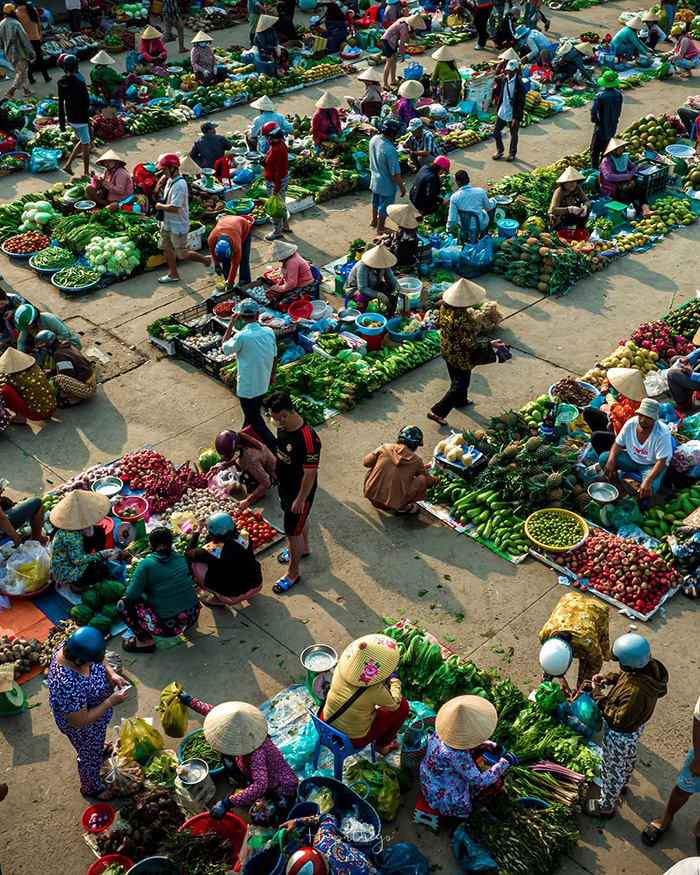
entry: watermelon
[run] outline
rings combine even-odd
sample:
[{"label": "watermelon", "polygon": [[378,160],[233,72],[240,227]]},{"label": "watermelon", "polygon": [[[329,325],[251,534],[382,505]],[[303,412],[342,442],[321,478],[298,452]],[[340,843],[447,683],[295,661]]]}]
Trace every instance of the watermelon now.
[{"label": "watermelon", "polygon": [[97,587],[91,587],[82,592],[82,603],[90,608],[94,611],[99,611],[103,601],[99,594]]},{"label": "watermelon", "polygon": [[71,619],[78,625],[81,626],[88,625],[94,617],[94,612],[87,604],[78,604],[73,607],[70,612]]},{"label": "watermelon", "polygon": [[96,589],[102,604],[114,604],[123,596],[125,589],[121,583],[113,580],[106,580],[97,584]]},{"label": "watermelon", "polygon": [[113,624],[111,620],[106,616],[100,614],[95,616],[89,621],[88,625],[97,629],[104,635],[110,635]]},{"label": "watermelon", "polygon": [[119,614],[115,605],[109,603],[102,606],[101,614],[111,620],[113,623],[119,621]]}]

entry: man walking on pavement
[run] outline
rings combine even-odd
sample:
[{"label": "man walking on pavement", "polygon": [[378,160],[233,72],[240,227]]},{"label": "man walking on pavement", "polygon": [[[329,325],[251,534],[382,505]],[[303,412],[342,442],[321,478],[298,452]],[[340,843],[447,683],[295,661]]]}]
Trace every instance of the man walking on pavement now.
[{"label": "man walking on pavement", "polygon": [[591,106],[590,113],[594,128],[590,148],[591,165],[594,169],[599,170],[604,151],[611,138],[615,135],[621,112],[623,100],[622,92],[618,89],[619,81],[617,73],[611,70],[606,70],[597,81],[603,88],[596,96]]},{"label": "man walking on pavement", "polygon": [[397,188],[403,198],[407,193],[401,177],[398,153],[394,143],[401,131],[400,123],[391,117],[382,124],[382,132],[372,137],[369,144],[370,186],[372,194],[372,217],[370,225],[375,228],[378,236],[384,233],[388,207],[395,202]]},{"label": "man walking on pavement", "polygon": [[517,153],[519,128],[523,115],[525,103],[525,87],[519,72],[520,68],[519,62],[515,60],[509,60],[506,66],[506,77],[503,84],[499,101],[496,121],[493,133],[497,149],[496,153],[492,156],[493,160],[500,160],[504,154],[502,131],[507,126],[510,130],[510,149],[505,161],[513,161]]}]

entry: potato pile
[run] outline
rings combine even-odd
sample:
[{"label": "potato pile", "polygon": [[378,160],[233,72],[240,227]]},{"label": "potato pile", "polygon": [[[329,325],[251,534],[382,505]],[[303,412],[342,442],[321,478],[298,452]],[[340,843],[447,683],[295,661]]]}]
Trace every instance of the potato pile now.
[{"label": "potato pile", "polygon": [[41,665],[45,670],[45,675],[48,675],[48,668],[51,662],[55,649],[61,644],[69,638],[78,627],[71,619],[60,620],[58,625],[53,626],[50,630],[41,648],[40,656],[39,660]]},{"label": "potato pile", "polygon": [[627,341],[624,345],[620,345],[616,351],[600,361],[601,367],[595,367],[587,372],[582,379],[599,389],[602,384],[608,368],[632,368],[640,370],[643,377],[658,369],[657,362],[658,354],[638,346],[632,341]]},{"label": "potato pile", "polygon": [[42,644],[37,639],[17,638],[12,639],[6,634],[0,638],[0,665],[14,664],[14,675],[15,679],[25,673],[30,671],[33,665],[39,661]]}]

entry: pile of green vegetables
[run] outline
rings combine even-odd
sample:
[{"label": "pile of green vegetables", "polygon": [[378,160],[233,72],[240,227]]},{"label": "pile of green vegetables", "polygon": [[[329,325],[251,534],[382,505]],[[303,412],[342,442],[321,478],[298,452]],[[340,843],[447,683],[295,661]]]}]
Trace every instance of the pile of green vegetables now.
[{"label": "pile of green vegetables", "polygon": [[191,833],[187,830],[170,834],[162,845],[162,851],[171,863],[180,871],[189,875],[223,875],[231,871],[231,859],[233,848],[229,840],[214,832],[209,832],[197,835]]},{"label": "pile of green vegetables", "polygon": [[210,770],[216,769],[222,767],[222,761],[221,754],[212,747],[205,738],[202,730],[196,730],[184,741],[181,751],[181,756],[183,761],[194,758],[198,758],[206,762]]},{"label": "pile of green vegetables", "polygon": [[558,184],[557,179],[559,174],[544,168],[536,168],[532,173],[521,173],[504,177],[496,183],[490,184],[488,193],[490,197],[499,196],[509,196],[513,198],[513,203],[508,206],[508,215],[521,222],[530,215],[543,216],[547,214],[553,193]]},{"label": "pile of green vegetables", "polygon": [[186,326],[177,323],[172,316],[167,316],[158,318],[148,325],[146,330],[148,334],[155,338],[168,341],[177,337],[181,337],[188,333],[190,329]]}]

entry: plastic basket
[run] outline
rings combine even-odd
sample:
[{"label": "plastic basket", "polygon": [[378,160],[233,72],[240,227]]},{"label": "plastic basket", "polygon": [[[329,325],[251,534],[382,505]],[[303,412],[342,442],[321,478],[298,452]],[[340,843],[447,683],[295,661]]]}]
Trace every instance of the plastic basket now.
[{"label": "plastic basket", "polygon": [[565,228],[557,232],[558,238],[563,242],[567,243],[584,241],[588,239],[589,234],[585,229]]},{"label": "plastic basket", "polygon": [[403,78],[406,80],[422,80],[424,73],[424,67],[415,61],[410,61],[405,67],[403,73]]},{"label": "plastic basket", "polygon": [[653,169],[644,169],[638,172],[636,176],[636,180],[641,190],[647,198],[664,190],[666,187],[671,166],[665,163],[652,162]]},{"label": "plastic basket", "polygon": [[[97,803],[90,806],[82,813],[81,820],[82,827],[89,833],[100,833],[107,829],[113,823],[115,816],[115,812],[112,806],[105,803]],[[107,814],[109,818],[104,825],[98,828],[90,827],[89,824],[90,817],[94,814]]]},{"label": "plastic basket", "polygon": [[172,318],[181,325],[191,327],[191,324],[210,312],[213,307],[208,301],[193,306],[177,313],[172,314]]},{"label": "plastic basket", "polygon": [[[562,508],[546,508],[537,511],[532,514],[526,519],[524,527],[525,534],[535,545],[548,552],[566,552],[577,548],[581,546],[589,536],[590,531],[586,522],[580,515]],[[555,514],[576,519],[582,527],[584,534],[581,540],[575,544],[564,547],[557,547],[545,544],[536,539],[530,532],[530,523],[544,513]]]},{"label": "plastic basket", "polygon": [[[367,336],[372,336],[382,334],[386,328],[387,320],[382,314],[371,312],[358,317],[356,324],[358,333]],[[373,327],[368,324],[370,321],[382,323],[377,327]]]},{"label": "plastic basket", "polygon": [[132,868],[134,864],[128,857],[116,854],[102,857],[94,862],[88,871],[87,875],[102,875],[109,866],[113,864],[121,865],[127,871]]},{"label": "plastic basket", "polygon": [[235,865],[238,860],[239,853],[247,830],[247,824],[237,816],[229,812],[225,813],[223,818],[219,820],[213,819],[207,811],[196,815],[188,820],[179,828],[179,832],[186,830],[193,835],[201,835],[207,833],[214,832],[223,839],[227,840],[232,844],[231,863]]}]

